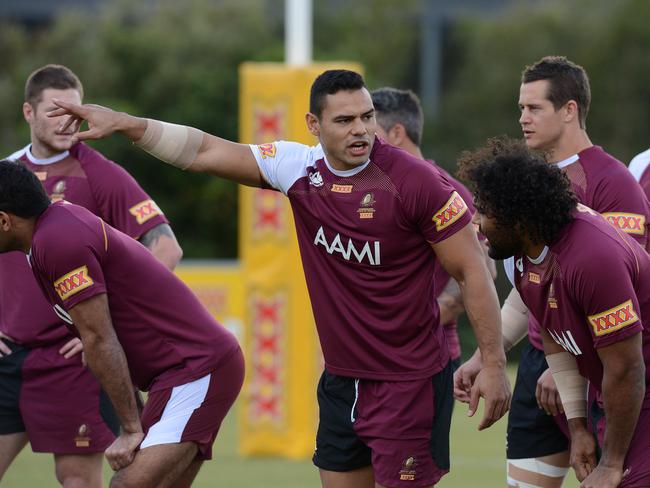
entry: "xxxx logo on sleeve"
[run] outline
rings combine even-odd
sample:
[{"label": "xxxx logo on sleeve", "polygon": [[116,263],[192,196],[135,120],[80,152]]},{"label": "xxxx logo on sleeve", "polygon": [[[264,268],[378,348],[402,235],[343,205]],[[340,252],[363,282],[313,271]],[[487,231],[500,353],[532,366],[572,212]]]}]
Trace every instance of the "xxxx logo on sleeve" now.
[{"label": "xxxx logo on sleeve", "polygon": [[434,215],[433,219],[436,224],[436,230],[440,231],[452,224],[462,216],[467,210],[467,205],[459,194],[455,190],[449,199],[442,208],[439,209]]},{"label": "xxxx logo on sleeve", "polygon": [[137,223],[141,225],[157,215],[162,215],[162,211],[156,204],[153,200],[149,199],[141,202],[135,205],[128,210],[136,219]]},{"label": "xxxx logo on sleeve", "polygon": [[258,145],[258,149],[262,158],[264,159],[268,158],[272,158],[275,157],[276,153],[276,147],[275,143],[268,143],[264,144]]},{"label": "xxxx logo on sleeve", "polygon": [[95,283],[89,275],[87,266],[85,265],[72,271],[61,277],[53,283],[54,289],[62,300],[66,299],[75,294],[93,285]]},{"label": "xxxx logo on sleeve", "polygon": [[631,213],[608,212],[602,214],[610,224],[628,234],[632,234],[645,235],[645,227],[646,219],[644,215]]},{"label": "xxxx logo on sleeve", "polygon": [[592,327],[596,336],[602,336],[619,330],[638,321],[638,315],[634,310],[632,301],[629,300],[621,304],[606,311],[594,315],[588,316],[588,320]]}]

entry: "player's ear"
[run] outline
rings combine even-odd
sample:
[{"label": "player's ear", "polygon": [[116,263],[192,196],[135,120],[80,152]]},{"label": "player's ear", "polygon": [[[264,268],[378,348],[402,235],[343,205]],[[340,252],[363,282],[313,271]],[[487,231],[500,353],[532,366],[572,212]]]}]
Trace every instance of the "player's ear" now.
[{"label": "player's ear", "polygon": [[405,142],[408,137],[405,128],[402,124],[398,123],[391,128],[389,132],[390,138],[393,142],[391,143],[396,146],[401,146]]},{"label": "player's ear", "polygon": [[578,108],[577,104],[574,100],[570,100],[564,105],[565,117],[565,122],[570,122],[573,120],[578,118]]},{"label": "player's ear", "polygon": [[306,121],[309,132],[316,137],[319,137],[320,133],[320,125],[318,117],[314,114],[310,113],[306,113]]},{"label": "player's ear", "polygon": [[5,232],[10,230],[12,225],[11,224],[11,220],[10,216],[7,212],[1,211],[0,212],[0,230]]},{"label": "player's ear", "polygon": [[34,114],[34,110],[30,103],[26,102],[24,102],[22,107],[25,120],[29,123],[31,123]]}]

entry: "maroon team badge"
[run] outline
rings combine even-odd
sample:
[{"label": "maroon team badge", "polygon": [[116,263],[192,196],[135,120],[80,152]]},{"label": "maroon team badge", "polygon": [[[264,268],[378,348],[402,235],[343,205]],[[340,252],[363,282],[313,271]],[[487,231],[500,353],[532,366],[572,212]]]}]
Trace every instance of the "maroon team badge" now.
[{"label": "maroon team badge", "polygon": [[415,458],[412,456],[403,461],[402,465],[402,469],[400,471],[400,480],[407,481],[414,481],[416,478],[416,470],[417,462]]},{"label": "maroon team badge", "polygon": [[81,424],[78,430],[78,435],[74,439],[76,447],[90,447],[91,439],[89,435],[89,429],[87,424]]},{"label": "maroon team badge", "polygon": [[373,208],[375,203],[374,195],[371,193],[366,193],[361,200],[360,207],[357,211],[361,219],[372,219],[374,216],[375,209]]}]

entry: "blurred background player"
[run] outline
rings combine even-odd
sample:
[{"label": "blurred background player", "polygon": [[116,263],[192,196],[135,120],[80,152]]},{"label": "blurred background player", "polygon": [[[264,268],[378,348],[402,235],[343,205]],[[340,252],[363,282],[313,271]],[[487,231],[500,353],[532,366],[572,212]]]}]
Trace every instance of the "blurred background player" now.
[{"label": "blurred background player", "polygon": [[[650,445],[650,367],[650,331],[643,318],[650,317],[650,257],[642,247],[618,227],[611,226],[603,216],[578,203],[569,181],[559,169],[533,153],[520,141],[491,140],[485,148],[462,155],[459,164],[462,173],[472,183],[482,231],[489,241],[490,255],[497,260],[514,256],[516,266],[507,274],[540,326],[545,355],[558,388],[569,425],[571,441],[571,462],[582,488],[650,487],[650,463],[647,456]],[[599,400],[591,406],[590,419],[597,437],[597,444],[587,425],[587,379]],[[515,486],[538,486],[534,479]]]},{"label": "blurred background player", "polygon": [[[92,374],[82,363],[80,340],[72,336],[44,298],[22,253],[14,252],[0,255],[0,349],[4,356],[0,360],[0,478],[29,439],[34,452],[50,452],[54,454],[57,480],[66,487],[95,487],[102,485],[102,452],[112,441],[117,424],[110,403]],[[23,114],[30,127],[31,143],[10,156],[34,172],[53,200],[65,200],[84,206],[113,226],[141,242],[166,266],[173,269],[181,257],[182,252],[162,211],[126,171],[83,143],[73,143],[72,133],[56,134],[58,123],[45,114],[54,107],[53,97],[80,104],[83,97],[83,87],[76,75],[63,65],[47,65],[33,72],[26,81]]]},{"label": "blurred background player", "polygon": [[647,170],[650,165],[650,149],[648,149],[633,158],[629,165],[629,170],[642,187],[647,197],[650,198],[650,171]]},{"label": "blurred background player", "polygon": [[409,486],[416,488],[432,486],[449,470],[449,432],[452,402],[451,367],[443,329],[437,326],[438,314],[433,295],[433,269],[437,258],[460,285],[485,364],[472,389],[471,414],[475,413],[480,395],[485,398],[485,414],[478,428],[486,428],[500,418],[508,408],[510,393],[505,373],[505,357],[501,344],[498,303],[496,293],[464,201],[431,165],[375,138],[376,122],[371,98],[359,73],[345,70],[332,70],[322,73],[312,84],[307,126],[320,143],[316,148],[292,142],[275,142],[257,146],[233,143],[188,127],[118,113],[104,107],[55,102],[63,108],[52,112],[51,116],[72,115],[62,120],[62,132],[86,119],[89,129],[75,136],[80,139],[102,138],[118,131],[161,160],[184,169],[211,174],[253,186],[273,188],[287,195],[293,208],[304,271],[325,361],[325,370],[318,386],[320,420],[314,457],[324,488],[363,488]]},{"label": "blurred background player", "polygon": [[[377,121],[377,134],[387,142],[408,152],[419,159],[424,159],[420,146],[423,129],[423,114],[420,101],[415,93],[409,90],[404,90],[388,87],[372,90],[371,94]],[[457,330],[457,319],[464,309],[461,293],[458,284],[444,269],[438,260],[435,266],[434,277],[435,295],[440,311],[440,322],[444,327],[446,339],[449,346],[454,371],[460,366],[461,354],[460,342]],[[435,168],[461,196],[468,206],[470,211],[474,216],[473,197],[467,188],[432,160],[427,159]],[[496,278],[496,268],[493,260],[487,256],[487,248],[484,247],[486,262],[493,278]]]},{"label": "blurred background player", "polygon": [[[212,446],[222,421],[240,391],[244,375],[243,355],[234,336],[218,323],[186,285],[139,243],[109,225],[85,208],[63,201],[51,203],[37,177],[19,162],[1,161],[0,166],[0,252],[19,251],[26,255],[40,288],[57,314],[82,340],[88,367],[97,378],[113,404],[121,426],[120,434],[106,451],[107,461],[116,472],[110,484],[114,488],[186,487],[191,485],[204,460],[211,459]],[[149,393],[140,419],[133,385]]]},{"label": "blurred background player", "polygon": [[[581,203],[603,214],[612,225],[627,233],[647,250],[650,207],[642,189],[623,164],[591,142],[586,131],[586,122],[591,97],[588,76],[584,69],[563,57],[549,55],[523,71],[519,99],[521,114],[519,121],[528,147],[546,153],[548,161],[558,166],[569,178],[574,192]],[[540,328],[534,317],[529,317],[514,287],[502,311],[504,345],[509,348],[528,333],[529,344],[525,345],[521,354],[511,408],[508,419],[507,450],[509,487],[525,484],[552,488],[561,483],[569,468],[569,455],[566,423],[558,393],[544,357]],[[472,377],[480,367],[480,358],[476,355],[458,370],[455,382],[457,395],[462,398],[462,391],[470,386]],[[505,269],[511,272],[515,265],[513,258],[504,262]]]}]

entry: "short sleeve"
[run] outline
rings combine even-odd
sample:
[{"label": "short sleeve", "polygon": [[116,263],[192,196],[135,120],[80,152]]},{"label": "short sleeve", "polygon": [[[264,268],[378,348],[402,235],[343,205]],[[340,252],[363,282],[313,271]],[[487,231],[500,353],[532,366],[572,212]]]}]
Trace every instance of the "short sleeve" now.
[{"label": "short sleeve", "polygon": [[168,222],[163,212],[153,199],[145,192],[134,178],[123,168],[113,162],[102,157],[98,152],[89,156],[95,158],[94,164],[88,166],[88,172],[92,171],[89,180],[94,197],[99,207],[100,217],[113,227],[135,239],[139,239],[147,232],[157,226]]},{"label": "short sleeve", "polygon": [[612,252],[612,246],[605,249],[599,247],[594,251],[585,253],[566,275],[579,307],[584,313],[585,321],[589,329],[596,348],[603,347],[620,341],[643,330],[641,319],[639,313],[639,305],[633,284],[633,269],[621,252]]},{"label": "short sleeve", "polygon": [[457,190],[438,172],[427,163],[420,164],[414,163],[412,169],[403,184],[401,194],[406,215],[416,226],[424,237],[431,243],[436,243],[446,239],[460,230],[470,223],[472,217],[467,204]]},{"label": "short sleeve", "polygon": [[505,274],[513,287],[516,287],[515,282],[515,258],[516,257],[512,256],[502,261],[505,273]]},{"label": "short sleeve", "polygon": [[35,252],[35,272],[39,275],[41,283],[52,296],[62,302],[67,311],[79,303],[99,294],[106,293],[105,279],[101,267],[100,260],[106,251],[105,237],[103,231],[104,222],[98,219],[98,232],[90,229],[83,223],[75,220],[67,220],[58,239],[47,239],[47,236],[39,236],[39,245]]},{"label": "short sleeve", "polygon": [[280,191],[286,195],[295,181],[306,174],[306,167],[315,160],[317,149],[303,144],[285,141],[278,141],[259,145],[249,145],[263,176],[266,181],[272,188]]}]

